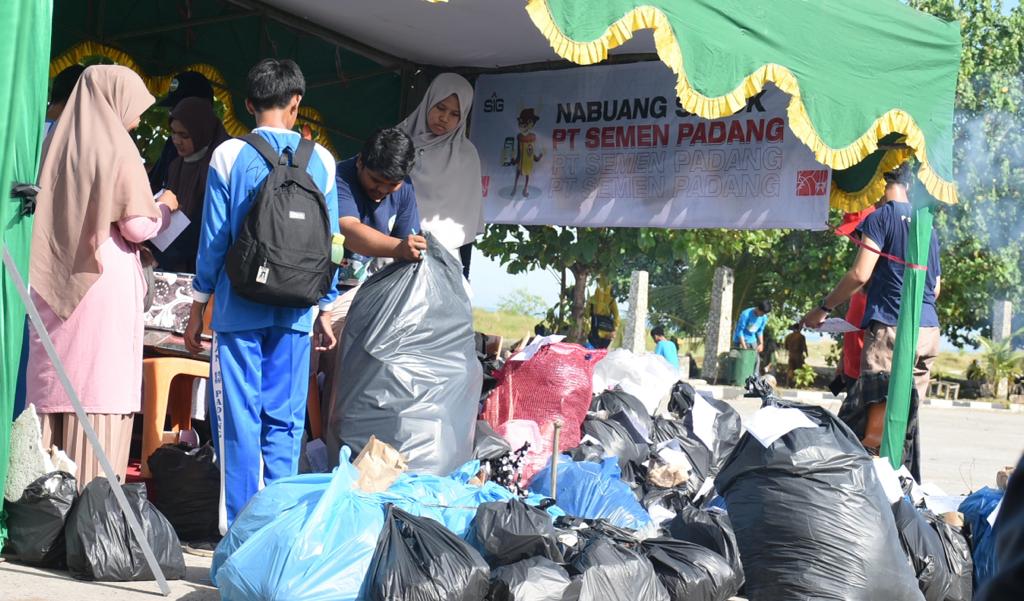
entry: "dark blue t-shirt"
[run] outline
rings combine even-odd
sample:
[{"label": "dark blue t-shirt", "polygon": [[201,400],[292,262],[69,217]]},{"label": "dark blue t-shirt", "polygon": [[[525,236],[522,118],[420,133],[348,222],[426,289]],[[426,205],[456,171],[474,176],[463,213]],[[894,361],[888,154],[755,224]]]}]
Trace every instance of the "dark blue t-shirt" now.
[{"label": "dark blue t-shirt", "polygon": [[[905,265],[883,257],[879,257],[867,288],[867,305],[861,328],[867,328],[873,320],[889,326],[897,326],[901,298]],[[869,215],[856,229],[864,236],[873,240],[880,248],[881,252],[903,258],[905,254],[913,212],[910,202],[889,202]],[[939,327],[935,306],[935,287],[937,279],[941,274],[938,239],[933,229],[929,256],[920,327]]]},{"label": "dark blue t-shirt", "polygon": [[[411,234],[419,233],[420,220],[412,182],[407,178],[401,188],[377,202],[369,198],[358,181],[356,157],[337,163],[336,178],[338,194],[339,218],[348,217],[356,217],[364,224],[386,235],[402,239]],[[345,258],[340,270],[339,281],[342,285],[352,286],[364,280],[372,269],[371,262],[373,258],[346,251]]]}]

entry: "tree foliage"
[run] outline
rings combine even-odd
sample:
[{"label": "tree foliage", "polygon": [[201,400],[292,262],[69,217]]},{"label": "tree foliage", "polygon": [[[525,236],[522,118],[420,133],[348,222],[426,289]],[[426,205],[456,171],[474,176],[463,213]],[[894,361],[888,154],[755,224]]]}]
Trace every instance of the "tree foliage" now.
[{"label": "tree foliage", "polygon": [[912,6],[948,20],[959,20],[964,41],[957,89],[954,131],[954,165],[961,203],[938,212],[936,224],[942,246],[943,277],[942,296],[938,304],[940,320],[947,335],[956,342],[974,342],[972,332],[990,335],[992,301],[1007,298],[1019,309],[1024,299],[1024,196],[1024,119],[1021,114],[1024,97],[1024,9],[1019,5],[1007,14],[999,0],[961,0],[956,7],[951,0],[914,0]]}]

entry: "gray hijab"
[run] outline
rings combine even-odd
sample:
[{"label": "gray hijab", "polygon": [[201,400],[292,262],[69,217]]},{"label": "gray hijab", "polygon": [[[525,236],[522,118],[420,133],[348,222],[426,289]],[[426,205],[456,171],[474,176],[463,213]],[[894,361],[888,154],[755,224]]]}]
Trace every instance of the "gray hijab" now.
[{"label": "gray hijab", "polygon": [[[417,159],[411,175],[423,230],[431,232],[444,246],[452,250],[471,242],[483,231],[483,206],[480,162],[476,148],[466,136],[466,123],[472,106],[473,88],[467,80],[455,73],[443,73],[433,80],[420,104],[399,126],[412,138],[417,150]],[[459,100],[461,120],[453,130],[442,136],[434,135],[427,126],[428,113],[435,105],[454,94]]]}]

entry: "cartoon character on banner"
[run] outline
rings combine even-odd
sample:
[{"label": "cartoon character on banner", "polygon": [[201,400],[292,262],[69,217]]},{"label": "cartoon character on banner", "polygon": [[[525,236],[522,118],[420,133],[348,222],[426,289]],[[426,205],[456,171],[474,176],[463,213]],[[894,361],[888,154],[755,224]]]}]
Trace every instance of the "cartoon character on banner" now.
[{"label": "cartoon character on banner", "polygon": [[519,133],[516,138],[517,146],[514,165],[516,169],[516,175],[512,189],[511,197],[514,199],[520,176],[524,177],[523,198],[527,198],[529,194],[529,180],[535,166],[543,157],[543,151],[538,144],[536,134],[532,132],[540,119],[533,108],[523,108],[517,118]]}]

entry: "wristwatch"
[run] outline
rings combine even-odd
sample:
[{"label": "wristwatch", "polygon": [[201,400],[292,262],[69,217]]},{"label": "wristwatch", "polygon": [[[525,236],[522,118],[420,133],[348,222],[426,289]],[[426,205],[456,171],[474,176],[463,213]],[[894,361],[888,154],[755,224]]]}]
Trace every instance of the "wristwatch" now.
[{"label": "wristwatch", "polygon": [[819,309],[823,311],[827,314],[831,314],[834,310],[834,308],[829,308],[827,305],[826,300],[828,299],[823,299],[820,303],[818,307]]}]

